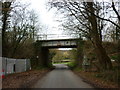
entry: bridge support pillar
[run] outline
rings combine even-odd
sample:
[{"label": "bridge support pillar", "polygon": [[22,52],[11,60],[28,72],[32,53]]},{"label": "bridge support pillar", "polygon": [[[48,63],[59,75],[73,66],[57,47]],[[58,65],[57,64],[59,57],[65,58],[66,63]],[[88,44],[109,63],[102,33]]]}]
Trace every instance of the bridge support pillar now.
[{"label": "bridge support pillar", "polygon": [[49,49],[47,48],[41,48],[39,55],[39,65],[43,67],[49,67],[49,66],[51,63],[49,59]]}]

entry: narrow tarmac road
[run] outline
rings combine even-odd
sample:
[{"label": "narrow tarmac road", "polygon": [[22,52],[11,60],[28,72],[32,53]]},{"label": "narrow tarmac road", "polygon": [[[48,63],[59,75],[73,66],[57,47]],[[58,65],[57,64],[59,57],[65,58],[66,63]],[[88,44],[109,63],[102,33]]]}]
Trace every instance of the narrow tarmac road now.
[{"label": "narrow tarmac road", "polygon": [[92,86],[84,82],[83,81],[80,77],[76,75],[70,70],[69,70],[67,66],[63,64],[54,64],[55,67],[56,65],[56,69],[54,69],[54,70],[50,72],[36,83],[35,84],[32,88],[93,88]]}]

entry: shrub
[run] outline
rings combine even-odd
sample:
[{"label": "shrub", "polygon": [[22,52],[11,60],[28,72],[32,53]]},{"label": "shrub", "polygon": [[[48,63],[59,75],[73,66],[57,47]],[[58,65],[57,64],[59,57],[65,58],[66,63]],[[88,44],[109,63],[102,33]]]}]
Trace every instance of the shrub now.
[{"label": "shrub", "polygon": [[117,72],[119,71],[112,70],[110,71],[105,71],[101,73],[102,77],[105,81],[109,81],[118,83],[119,81],[120,73]]}]

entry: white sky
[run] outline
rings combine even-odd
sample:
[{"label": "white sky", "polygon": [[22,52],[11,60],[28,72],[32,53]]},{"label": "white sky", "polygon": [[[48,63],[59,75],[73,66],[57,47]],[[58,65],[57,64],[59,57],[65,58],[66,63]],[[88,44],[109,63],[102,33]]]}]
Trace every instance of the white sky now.
[{"label": "white sky", "polygon": [[[61,34],[65,33],[61,30],[60,29],[60,28],[63,29],[60,27],[58,26],[62,24],[61,23],[56,21],[56,17],[57,19],[62,16],[58,14],[56,15],[55,13],[56,9],[52,9],[49,11],[45,8],[47,8],[46,3],[48,0],[21,0],[22,2],[27,3],[31,3],[30,8],[34,10],[35,10],[35,11],[38,15],[39,16],[39,20],[43,25],[47,26],[48,29],[43,32],[46,34]],[[112,0],[99,0],[100,2],[104,1],[108,1],[107,2]]]},{"label": "white sky", "polygon": [[30,8],[34,10],[35,10],[35,11],[38,15],[40,23],[41,23],[47,27],[49,29],[45,30],[45,32],[43,33],[48,34],[62,34],[62,30],[61,32],[59,26],[61,24],[54,19],[58,18],[57,14],[56,16],[55,13],[55,9],[52,9],[48,11],[47,9],[46,2],[48,0],[20,0],[25,3],[30,3]]},{"label": "white sky", "polygon": [[[20,0],[24,3],[31,3],[30,8],[34,10],[36,10],[34,11],[38,14],[40,22],[44,25],[48,27],[49,28],[45,31],[43,32],[46,34],[62,34],[62,29],[61,31],[59,25],[61,25],[61,23],[56,21],[56,17],[57,19],[62,16],[58,15],[55,14],[55,9],[51,9],[49,12],[46,8],[47,8],[46,3],[47,0]],[[70,50],[70,48],[61,48],[58,50]]]},{"label": "white sky", "polygon": [[[40,23],[41,23],[47,27],[49,29],[44,30],[44,33],[47,34],[63,34],[64,32],[63,33],[61,29],[63,28],[58,25],[61,25],[61,23],[56,21],[56,19],[58,19],[63,15],[57,14],[58,15],[55,14],[56,10],[55,8],[50,10],[50,11],[47,10],[46,7],[47,9],[46,2],[50,0],[21,0],[21,2],[28,3],[32,4],[30,6],[31,9],[36,10],[34,11],[38,14]],[[109,0],[97,0],[101,2],[102,1],[111,1]]]}]

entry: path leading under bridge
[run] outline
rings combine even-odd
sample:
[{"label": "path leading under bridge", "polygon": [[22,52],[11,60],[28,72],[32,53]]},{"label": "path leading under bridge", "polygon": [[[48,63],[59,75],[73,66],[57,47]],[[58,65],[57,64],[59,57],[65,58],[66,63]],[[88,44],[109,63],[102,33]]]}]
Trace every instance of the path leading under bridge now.
[{"label": "path leading under bridge", "polygon": [[91,88],[91,90],[94,90],[94,87],[89,84],[88,84],[81,79],[81,78],[76,75],[70,70],[69,70],[67,66],[63,64],[54,64],[56,67],[56,69],[55,69],[50,72],[36,83],[35,84],[32,88]]},{"label": "path leading under bridge", "polygon": [[60,48],[77,48],[78,51],[78,48],[85,42],[81,39],[80,39],[76,38],[78,39],[74,38],[72,39],[61,39],[47,40],[37,40],[36,43],[37,47],[36,47],[38,51],[37,55],[38,59],[40,62],[39,64],[42,66],[45,66],[46,67],[50,65],[51,64],[51,60],[49,60],[49,49]]}]

